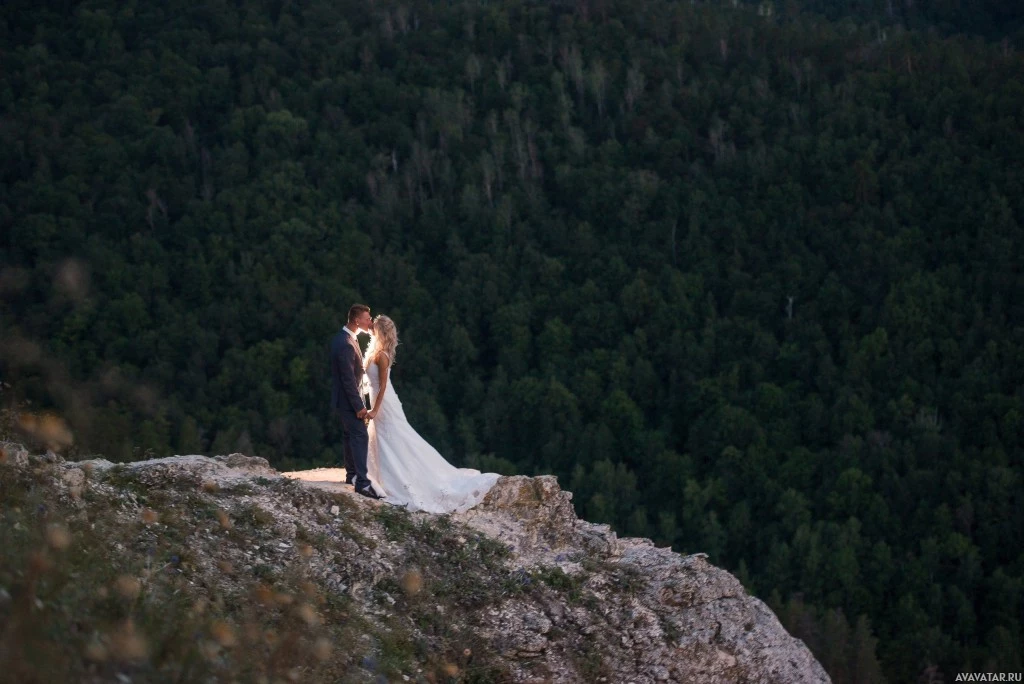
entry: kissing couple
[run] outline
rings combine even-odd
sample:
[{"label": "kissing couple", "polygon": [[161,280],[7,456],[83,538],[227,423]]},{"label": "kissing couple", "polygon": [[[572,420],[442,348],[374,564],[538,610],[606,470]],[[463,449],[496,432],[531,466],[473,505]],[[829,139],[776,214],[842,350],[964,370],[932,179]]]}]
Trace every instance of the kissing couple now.
[{"label": "kissing couple", "polygon": [[[410,510],[443,513],[467,510],[481,501],[501,475],[457,467],[448,463],[409,423],[389,376],[395,362],[398,343],[397,327],[392,319],[381,314],[372,319],[369,306],[354,303],[349,310],[346,324],[330,343],[332,387],[331,407],[342,423],[346,480],[359,495],[406,507]],[[360,349],[359,334],[370,335],[365,355]],[[370,407],[365,406],[361,395],[367,383],[369,388]]]}]

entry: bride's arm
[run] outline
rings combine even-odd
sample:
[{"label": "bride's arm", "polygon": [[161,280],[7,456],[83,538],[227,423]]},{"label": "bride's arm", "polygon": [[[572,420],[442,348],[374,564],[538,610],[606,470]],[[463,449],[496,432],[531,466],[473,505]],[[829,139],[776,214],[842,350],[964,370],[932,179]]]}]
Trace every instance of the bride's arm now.
[{"label": "bride's arm", "polygon": [[376,355],[375,363],[378,365],[380,382],[379,390],[376,395],[373,408],[369,415],[371,419],[375,417],[382,403],[383,399],[388,383],[390,360],[386,354],[381,353]]}]

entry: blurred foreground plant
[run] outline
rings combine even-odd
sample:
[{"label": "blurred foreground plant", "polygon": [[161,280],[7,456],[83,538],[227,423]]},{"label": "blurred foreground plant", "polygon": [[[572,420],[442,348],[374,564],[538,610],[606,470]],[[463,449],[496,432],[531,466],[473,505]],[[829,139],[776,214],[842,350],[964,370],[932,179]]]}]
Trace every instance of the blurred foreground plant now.
[{"label": "blurred foreground plant", "polygon": [[[137,682],[193,681],[212,677],[258,681],[344,681],[348,657],[338,657],[332,643],[353,643],[355,628],[339,614],[337,601],[329,602],[297,571],[282,575],[273,587],[239,578],[223,582],[200,581],[182,565],[188,553],[187,538],[194,527],[188,524],[157,525],[161,512],[146,507],[127,525],[118,503],[85,492],[85,501],[54,486],[60,473],[52,464],[38,462],[29,467],[16,467],[0,458],[0,650],[0,681],[35,682],[110,680],[122,673]],[[158,526],[156,541],[139,550],[139,539],[150,539]],[[230,562],[217,565],[223,576],[233,575]],[[327,621],[322,611],[334,612]]]}]

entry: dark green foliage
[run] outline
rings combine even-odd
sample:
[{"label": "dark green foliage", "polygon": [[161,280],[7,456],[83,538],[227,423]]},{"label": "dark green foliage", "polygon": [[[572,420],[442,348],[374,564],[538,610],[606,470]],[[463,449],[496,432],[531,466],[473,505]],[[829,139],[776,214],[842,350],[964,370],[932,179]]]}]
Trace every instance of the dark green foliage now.
[{"label": "dark green foliage", "polygon": [[[828,660],[837,681],[855,681],[875,643],[887,679],[911,682],[933,664],[943,673],[1019,668],[1024,557],[1021,455],[1024,451],[1024,240],[1024,66],[1018,44],[822,21],[779,6],[771,18],[746,7],[654,2],[546,3],[142,3],[97,0],[72,5],[8,2],[0,19],[0,373],[19,400],[59,412],[72,426],[78,451],[124,460],[178,453],[244,451],[289,467],[340,463],[340,427],[329,415],[326,346],[352,301],[365,301],[396,319],[403,340],[393,378],[413,424],[453,462],[509,472],[558,474],[583,517],[687,551],[705,551],[761,595],[804,596],[814,628],[849,638]],[[868,16],[835,3],[836,15]]]},{"label": "dark green foliage", "polygon": [[937,30],[947,34],[980,34],[992,39],[1012,36],[1018,41],[1024,34],[1024,6],[1012,0],[975,0],[969,3],[956,0],[934,0],[922,2],[909,2],[893,0],[796,0],[795,2],[775,3],[749,2],[765,13],[770,11],[779,12],[783,17],[792,18],[796,16],[796,9],[804,13],[816,13],[833,20],[850,19],[865,23],[870,22],[878,24],[885,30],[904,28],[933,31]]}]

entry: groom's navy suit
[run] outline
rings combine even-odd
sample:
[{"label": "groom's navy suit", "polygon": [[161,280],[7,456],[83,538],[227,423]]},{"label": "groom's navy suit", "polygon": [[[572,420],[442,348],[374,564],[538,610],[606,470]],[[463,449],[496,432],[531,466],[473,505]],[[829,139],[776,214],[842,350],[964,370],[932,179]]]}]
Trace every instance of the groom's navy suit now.
[{"label": "groom's navy suit", "polygon": [[368,436],[366,424],[356,415],[365,408],[359,392],[359,386],[364,372],[361,360],[361,353],[355,335],[350,334],[346,329],[342,329],[332,340],[330,346],[332,385],[331,408],[340,416],[343,428],[343,437],[345,468],[349,478],[355,477],[355,488],[359,491],[371,485],[367,475],[367,460]]}]

